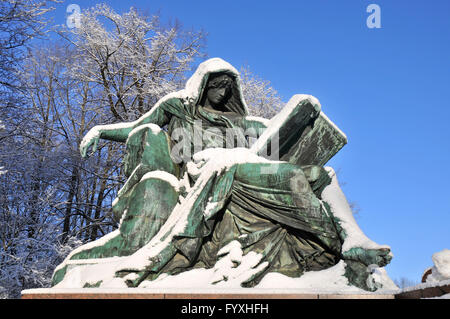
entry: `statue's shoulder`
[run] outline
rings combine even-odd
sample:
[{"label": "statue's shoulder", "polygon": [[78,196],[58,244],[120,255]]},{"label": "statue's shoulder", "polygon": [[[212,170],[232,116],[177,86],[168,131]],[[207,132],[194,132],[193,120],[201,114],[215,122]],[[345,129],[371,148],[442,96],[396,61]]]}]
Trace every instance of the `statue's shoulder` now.
[{"label": "statue's shoulder", "polygon": [[159,104],[170,105],[178,105],[180,106],[186,104],[186,99],[182,97],[174,96],[167,96],[160,101],[161,103]]},{"label": "statue's shoulder", "polygon": [[161,108],[167,111],[169,111],[172,109],[176,109],[185,108],[188,103],[189,103],[188,99],[184,97],[179,94],[175,94],[179,92],[175,92],[171,94],[169,94],[160,99],[155,106],[159,108]]},{"label": "statue's shoulder", "polygon": [[195,108],[195,103],[190,99],[184,95],[179,92],[175,92],[167,95],[158,101],[157,105],[158,109],[162,110],[166,113],[183,119],[186,115],[192,115],[193,111]]}]

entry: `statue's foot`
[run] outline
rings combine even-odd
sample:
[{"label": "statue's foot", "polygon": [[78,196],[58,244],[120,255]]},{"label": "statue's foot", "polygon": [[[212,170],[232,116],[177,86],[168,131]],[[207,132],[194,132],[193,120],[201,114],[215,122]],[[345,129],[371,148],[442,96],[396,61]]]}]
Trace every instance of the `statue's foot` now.
[{"label": "statue's foot", "polygon": [[381,267],[386,266],[392,260],[392,255],[390,249],[386,247],[375,249],[366,249],[359,247],[355,247],[343,253],[342,256],[344,260],[349,260],[358,261],[362,263],[367,266],[375,264]]},{"label": "statue's foot", "polygon": [[380,283],[375,282],[371,277],[371,273],[370,268],[360,262],[351,260],[346,260],[345,263],[346,264],[345,269],[345,276],[348,280],[351,285],[355,286],[364,290],[373,292],[382,287]]}]

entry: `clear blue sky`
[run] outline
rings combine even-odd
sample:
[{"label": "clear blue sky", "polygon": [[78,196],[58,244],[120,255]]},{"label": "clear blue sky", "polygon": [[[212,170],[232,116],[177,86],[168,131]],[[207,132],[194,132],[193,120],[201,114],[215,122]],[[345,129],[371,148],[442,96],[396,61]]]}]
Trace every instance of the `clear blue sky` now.
[{"label": "clear blue sky", "polygon": [[[432,264],[431,254],[450,246],[450,151],[450,1],[363,0],[341,1],[309,0],[281,1],[236,1],[137,0],[133,1],[103,1],[119,12],[127,11],[131,6],[154,13],[159,10],[163,21],[178,18],[185,28],[203,29],[209,33],[206,51],[209,57],[221,57],[238,68],[247,64],[253,73],[270,81],[286,102],[293,94],[302,93],[311,94],[320,99],[323,111],[348,135],[348,143],[328,164],[340,170],[340,180],[346,183],[343,189],[349,200],[357,202],[361,209],[357,221],[364,232],[377,243],[390,245],[395,256],[387,270],[392,279],[405,277],[419,282],[423,271]],[[85,9],[98,2],[71,0],[58,5],[54,13],[55,24],[65,24],[67,4],[74,3]],[[368,29],[366,7],[373,2],[381,7],[381,29]]]}]

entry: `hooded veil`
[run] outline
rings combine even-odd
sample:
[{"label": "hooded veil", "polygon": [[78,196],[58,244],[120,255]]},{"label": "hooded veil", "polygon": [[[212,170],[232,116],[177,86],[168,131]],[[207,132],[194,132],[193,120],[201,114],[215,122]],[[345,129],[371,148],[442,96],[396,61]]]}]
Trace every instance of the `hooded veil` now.
[{"label": "hooded veil", "polygon": [[230,97],[225,101],[225,107],[227,110],[243,117],[247,116],[249,112],[243,95],[239,73],[235,68],[225,61],[219,58],[212,58],[200,64],[196,71],[188,80],[184,89],[167,95],[159,100],[151,110],[145,116],[154,118],[156,121],[151,122],[161,124],[163,113],[169,114],[189,122],[202,119],[198,111],[200,103],[205,93],[207,83],[211,75],[217,73],[224,73],[230,76],[233,80]]},{"label": "hooded veil", "polygon": [[212,58],[200,64],[196,71],[187,82],[184,91],[186,97],[190,104],[196,105],[201,101],[205,91],[206,86],[211,74],[218,73],[224,73],[232,77],[233,81],[231,96],[226,102],[225,108],[230,112],[234,112],[242,116],[248,115],[248,109],[242,92],[239,73],[234,67],[227,62],[219,58]]}]

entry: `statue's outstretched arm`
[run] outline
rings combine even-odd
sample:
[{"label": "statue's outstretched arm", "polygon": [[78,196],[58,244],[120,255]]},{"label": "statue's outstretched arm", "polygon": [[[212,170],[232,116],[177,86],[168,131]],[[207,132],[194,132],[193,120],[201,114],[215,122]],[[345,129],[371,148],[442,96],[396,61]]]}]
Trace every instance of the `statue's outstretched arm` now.
[{"label": "statue's outstretched arm", "polygon": [[151,123],[163,126],[169,122],[169,118],[168,113],[164,111],[162,104],[159,104],[143,115],[136,121],[112,124],[108,125],[98,125],[92,128],[84,137],[80,144],[80,154],[85,158],[88,150],[92,145],[92,154],[96,151],[99,139],[103,139],[121,142],[126,142],[128,135],[133,129],[142,125]]}]

